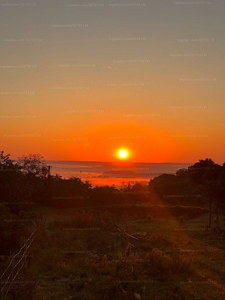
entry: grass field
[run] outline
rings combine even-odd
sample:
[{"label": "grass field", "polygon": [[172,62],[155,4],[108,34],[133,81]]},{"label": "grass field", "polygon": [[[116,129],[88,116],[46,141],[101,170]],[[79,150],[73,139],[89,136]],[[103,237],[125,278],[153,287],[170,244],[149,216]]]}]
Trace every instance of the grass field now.
[{"label": "grass field", "polygon": [[[124,207],[114,206],[109,207],[87,208],[83,210],[66,210],[44,209],[40,210],[43,220],[33,252],[33,257],[30,261],[24,278],[33,278],[33,284],[25,286],[30,299],[44,299],[48,300],[63,299],[117,300],[124,299],[186,299],[225,299],[225,250],[224,235],[204,230],[208,220],[207,210],[201,209],[176,207],[172,208],[163,207],[129,206]],[[16,299],[24,299],[24,288],[16,288]]]}]

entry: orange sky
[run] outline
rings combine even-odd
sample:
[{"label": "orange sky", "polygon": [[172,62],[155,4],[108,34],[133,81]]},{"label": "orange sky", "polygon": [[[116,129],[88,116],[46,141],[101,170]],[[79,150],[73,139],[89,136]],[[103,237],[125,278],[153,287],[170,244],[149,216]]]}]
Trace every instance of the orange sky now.
[{"label": "orange sky", "polygon": [[166,1],[154,1],[145,7],[110,7],[105,3],[105,7],[81,8],[69,8],[60,0],[38,3],[36,7],[2,7],[4,13],[0,18],[4,29],[1,33],[0,86],[0,144],[5,153],[11,153],[13,158],[31,153],[40,153],[48,160],[114,161],[118,159],[114,152],[121,148],[127,148],[130,152],[129,160],[136,162],[193,162],[209,157],[218,163],[224,162],[225,135],[224,72],[224,40],[222,31],[224,20],[222,12],[225,4],[221,2],[216,5],[172,5]]}]

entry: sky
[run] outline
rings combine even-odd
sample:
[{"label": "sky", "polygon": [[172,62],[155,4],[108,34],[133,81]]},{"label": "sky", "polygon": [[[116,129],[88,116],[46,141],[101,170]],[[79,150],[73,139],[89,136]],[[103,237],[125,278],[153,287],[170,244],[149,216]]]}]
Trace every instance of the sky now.
[{"label": "sky", "polygon": [[221,0],[207,1],[172,1],[166,0],[138,1],[56,0],[25,2],[0,0],[0,148],[11,155],[13,159],[31,153],[40,153],[48,160],[109,161],[117,161],[120,148],[128,150],[128,160],[135,162],[177,162],[194,163],[200,159],[211,158],[218,163],[224,163],[225,135],[225,92],[224,88],[225,72],[224,50],[225,46],[225,20],[224,16],[225,2]]}]

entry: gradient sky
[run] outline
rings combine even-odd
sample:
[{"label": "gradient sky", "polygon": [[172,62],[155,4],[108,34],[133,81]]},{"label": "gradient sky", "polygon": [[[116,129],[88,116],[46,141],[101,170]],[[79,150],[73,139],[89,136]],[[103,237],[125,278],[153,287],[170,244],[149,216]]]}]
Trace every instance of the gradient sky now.
[{"label": "gradient sky", "polygon": [[41,153],[47,160],[66,160],[111,161],[117,160],[114,152],[124,147],[130,151],[130,161],[143,162],[193,162],[209,157],[218,163],[224,162],[225,136],[225,92],[224,88],[225,72],[224,52],[225,46],[225,4],[224,0],[206,1],[171,1],[167,0],[139,1],[92,1],[57,0],[21,2],[1,0],[0,5],[0,129],[0,147],[14,158],[31,153]]}]

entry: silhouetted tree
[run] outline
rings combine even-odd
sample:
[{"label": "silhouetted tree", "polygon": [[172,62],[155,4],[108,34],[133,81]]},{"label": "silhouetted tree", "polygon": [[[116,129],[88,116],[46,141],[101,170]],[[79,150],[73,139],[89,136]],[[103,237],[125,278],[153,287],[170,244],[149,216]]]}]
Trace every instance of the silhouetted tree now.
[{"label": "silhouetted tree", "polygon": [[10,158],[10,153],[4,156],[4,152],[1,150],[0,161],[0,203],[4,203],[6,205],[10,207],[11,211],[15,213],[19,211],[20,209],[19,203],[23,201],[27,201],[31,193],[32,188],[28,183],[27,185],[26,179],[21,170],[20,166],[12,160]]},{"label": "silhouetted tree", "polygon": [[42,156],[39,154],[30,154],[27,156],[23,156],[19,158],[18,164],[23,172],[27,175],[31,177],[37,176],[40,177],[47,177],[48,173],[48,167],[44,160],[43,156]]},{"label": "silhouetted tree", "polygon": [[220,193],[218,189],[217,189],[222,173],[223,170],[221,166],[215,163],[212,159],[207,158],[204,160],[200,160],[192,166],[188,166],[188,171],[194,183],[200,185],[204,186],[207,195],[209,200],[209,211],[210,209],[209,218],[209,228],[211,228],[211,223],[212,207],[213,201],[215,201],[217,206],[217,219],[218,217],[218,212]]}]

